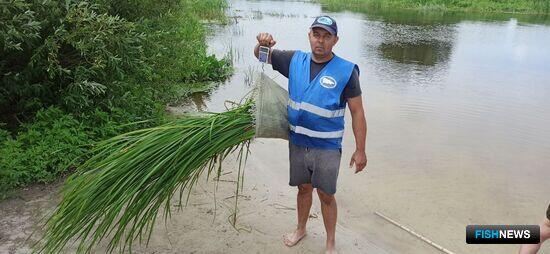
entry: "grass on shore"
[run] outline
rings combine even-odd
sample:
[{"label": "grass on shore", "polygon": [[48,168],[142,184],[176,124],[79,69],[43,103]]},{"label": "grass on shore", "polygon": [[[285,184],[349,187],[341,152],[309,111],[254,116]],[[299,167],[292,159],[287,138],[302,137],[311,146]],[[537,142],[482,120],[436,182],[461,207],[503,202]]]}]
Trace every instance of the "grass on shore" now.
[{"label": "grass on shore", "polygon": [[512,13],[535,14],[550,14],[550,0],[316,0],[320,3],[330,8],[363,9],[369,8],[372,9],[389,9],[393,8],[406,9],[444,11],[490,12]]}]

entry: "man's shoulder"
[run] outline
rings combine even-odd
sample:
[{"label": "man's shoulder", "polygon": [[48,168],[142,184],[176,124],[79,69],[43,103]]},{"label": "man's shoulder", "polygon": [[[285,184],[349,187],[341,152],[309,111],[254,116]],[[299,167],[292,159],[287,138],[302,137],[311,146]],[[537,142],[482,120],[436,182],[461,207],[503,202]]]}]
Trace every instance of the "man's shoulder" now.
[{"label": "man's shoulder", "polygon": [[284,76],[288,78],[289,77],[289,73],[291,62],[295,54],[296,54],[297,50],[280,50],[274,49],[271,54],[271,62],[273,69],[279,72]]},{"label": "man's shoulder", "polygon": [[341,56],[335,54],[336,57],[340,59],[339,60],[347,64],[356,66],[356,64],[352,62],[352,61],[345,58]]},{"label": "man's shoulder", "polygon": [[352,73],[350,74],[354,74],[355,73],[357,77],[360,73],[360,71],[358,65],[351,61],[339,56],[337,56],[340,60],[341,61],[351,68],[352,68]]}]

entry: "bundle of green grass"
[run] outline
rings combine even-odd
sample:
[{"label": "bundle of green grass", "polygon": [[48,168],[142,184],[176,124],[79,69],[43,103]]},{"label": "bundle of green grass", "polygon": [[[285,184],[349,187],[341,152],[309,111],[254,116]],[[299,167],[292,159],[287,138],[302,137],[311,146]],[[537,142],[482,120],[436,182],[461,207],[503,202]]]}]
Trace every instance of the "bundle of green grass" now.
[{"label": "bundle of green grass", "polygon": [[119,252],[124,252],[126,247],[131,248],[134,240],[148,240],[160,208],[164,208],[165,220],[170,214],[172,197],[178,193],[180,206],[185,190],[189,191],[200,175],[205,169],[209,175],[214,171],[220,174],[222,160],[232,152],[238,150],[240,160],[246,154],[250,140],[254,137],[255,131],[253,115],[251,111],[254,102],[249,101],[227,112],[196,116],[187,116],[161,126],[129,132],[98,143],[92,151],[93,156],[82,165],[77,172],[68,179],[62,191],[63,198],[57,209],[46,223],[45,228],[44,240],[39,252],[50,253],[59,253],[73,238],[79,241],[77,253],[89,253],[96,244],[105,237],[111,237],[108,247],[109,253],[119,247]]},{"label": "bundle of green grass", "polygon": [[[270,79],[263,74],[258,81],[259,85],[255,96],[234,108],[225,112],[181,117],[169,123],[157,127],[138,130],[120,135],[96,144],[91,152],[92,156],[67,180],[62,191],[62,201],[44,226],[44,235],[36,250],[41,253],[60,253],[72,240],[77,241],[77,253],[88,253],[102,240],[109,237],[107,251],[130,252],[134,241],[148,242],[157,217],[163,207],[165,221],[170,217],[172,197],[178,194],[180,207],[185,194],[188,199],[192,187],[202,173],[206,172],[208,177],[214,173],[219,177],[221,173],[221,162],[231,153],[238,152],[237,157],[239,170],[237,176],[242,180],[241,168],[248,152],[250,141],[256,137],[267,137],[284,138],[288,129],[286,121],[286,92]],[[237,183],[237,198],[239,188]]]}]

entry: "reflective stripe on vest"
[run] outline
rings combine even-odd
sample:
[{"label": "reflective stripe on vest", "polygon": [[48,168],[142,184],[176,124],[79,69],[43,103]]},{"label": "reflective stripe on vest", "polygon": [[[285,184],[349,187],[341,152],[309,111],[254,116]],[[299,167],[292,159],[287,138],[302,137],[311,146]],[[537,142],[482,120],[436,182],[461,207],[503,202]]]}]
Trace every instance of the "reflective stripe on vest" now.
[{"label": "reflective stripe on vest", "polygon": [[289,98],[288,104],[292,109],[297,110],[304,110],[322,117],[331,118],[344,116],[345,112],[345,108],[337,110],[328,110],[314,105],[306,102],[296,102]]},{"label": "reflective stripe on vest", "polygon": [[337,131],[323,132],[316,131],[305,128],[306,127],[290,125],[290,130],[291,130],[296,133],[306,135],[310,137],[319,138],[339,138],[343,137],[344,130]]}]

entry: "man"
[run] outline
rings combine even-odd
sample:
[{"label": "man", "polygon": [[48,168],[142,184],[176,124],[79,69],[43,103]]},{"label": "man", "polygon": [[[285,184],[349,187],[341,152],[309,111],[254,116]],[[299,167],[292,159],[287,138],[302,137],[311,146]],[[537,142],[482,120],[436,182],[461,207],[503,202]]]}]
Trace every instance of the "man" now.
[{"label": "man", "polygon": [[[347,103],[352,117],[352,127],[355,138],[356,148],[350,160],[350,168],[355,164],[355,173],[362,171],[367,163],[365,148],[366,132],[367,128],[359,83],[359,69],[356,65],[335,55],[332,51],[339,39],[336,21],[328,16],[321,16],[316,18],[309,30],[308,36],[312,52],[270,50],[268,61],[273,68],[289,79],[288,88],[289,92],[288,117],[290,131],[289,138],[290,178],[289,185],[298,187],[297,202],[298,224],[296,230],[283,236],[283,243],[290,247],[298,243],[306,234],[306,225],[312,203],[312,192],[315,187],[321,203],[323,219],[327,235],[326,244],[326,253],[335,253],[335,230],[337,218],[337,207],[335,197],[337,179],[341,157],[341,144],[344,128],[344,112]],[[269,33],[260,33],[257,37],[258,43],[253,51],[258,58],[260,46],[272,47],[277,43]]]},{"label": "man", "polygon": [[524,244],[520,246],[519,254],[536,254],[539,250],[544,242],[545,241],[549,239],[550,239],[550,203],[549,205],[546,212],[546,218],[539,224],[540,228],[540,242],[537,244]]}]

